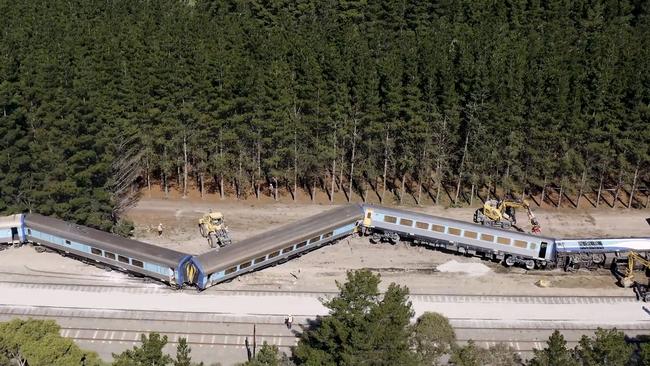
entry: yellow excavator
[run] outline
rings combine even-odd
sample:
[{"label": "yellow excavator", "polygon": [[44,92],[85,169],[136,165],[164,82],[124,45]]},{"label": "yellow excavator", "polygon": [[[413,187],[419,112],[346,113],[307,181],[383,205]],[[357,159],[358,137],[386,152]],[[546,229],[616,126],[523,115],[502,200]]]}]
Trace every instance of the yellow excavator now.
[{"label": "yellow excavator", "polygon": [[228,231],[228,227],[225,225],[223,213],[217,212],[213,212],[211,211],[200,218],[198,223],[200,234],[208,239],[208,241],[210,248],[215,248],[224,247],[230,245],[232,241]]},{"label": "yellow excavator", "polygon": [[634,274],[635,264],[637,263],[641,264],[644,270],[648,270],[650,267],[650,260],[642,256],[636,252],[629,252],[627,258],[627,266],[624,277],[621,277],[619,281],[622,287],[628,288],[631,287],[635,287],[636,293],[637,291],[638,298],[646,302],[650,301],[650,292],[648,291],[649,287],[647,284],[641,284],[634,280]]},{"label": "yellow excavator", "polygon": [[511,228],[516,223],[515,208],[522,208],[526,209],[528,217],[532,227],[531,231],[536,234],[541,233],[541,226],[531,210],[529,203],[524,200],[503,199],[505,200],[486,200],[483,207],[476,210],[474,214],[474,222],[479,224],[507,229]]}]

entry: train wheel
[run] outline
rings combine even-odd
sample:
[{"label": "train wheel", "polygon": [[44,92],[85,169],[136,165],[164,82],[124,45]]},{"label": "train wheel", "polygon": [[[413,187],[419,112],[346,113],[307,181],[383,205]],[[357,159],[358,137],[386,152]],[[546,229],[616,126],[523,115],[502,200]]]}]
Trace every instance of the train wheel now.
[{"label": "train wheel", "polygon": [[605,254],[592,254],[592,262],[597,265],[601,265],[604,264],[605,260]]},{"label": "train wheel", "polygon": [[45,248],[40,246],[36,246],[35,249],[36,252],[38,253],[42,253],[46,251],[46,249]]},{"label": "train wheel", "polygon": [[370,240],[371,243],[376,244],[380,243],[381,241],[381,235],[378,233],[374,232],[371,237]]},{"label": "train wheel", "polygon": [[535,264],[534,260],[530,259],[528,260],[526,260],[524,264],[525,264],[525,268],[528,270],[533,270],[535,268]]},{"label": "train wheel", "polygon": [[505,266],[512,267],[516,262],[515,257],[511,256],[507,256],[509,257],[506,257],[504,263],[507,265]]}]

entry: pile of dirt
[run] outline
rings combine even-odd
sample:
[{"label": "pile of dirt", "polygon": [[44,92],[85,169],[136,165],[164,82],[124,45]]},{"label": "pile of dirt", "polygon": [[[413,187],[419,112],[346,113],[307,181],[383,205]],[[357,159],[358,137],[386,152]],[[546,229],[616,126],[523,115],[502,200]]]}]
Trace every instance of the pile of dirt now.
[{"label": "pile of dirt", "polygon": [[439,272],[455,272],[464,273],[471,277],[481,276],[491,272],[490,268],[485,265],[481,263],[467,262],[458,262],[455,260],[451,260],[436,267]]}]

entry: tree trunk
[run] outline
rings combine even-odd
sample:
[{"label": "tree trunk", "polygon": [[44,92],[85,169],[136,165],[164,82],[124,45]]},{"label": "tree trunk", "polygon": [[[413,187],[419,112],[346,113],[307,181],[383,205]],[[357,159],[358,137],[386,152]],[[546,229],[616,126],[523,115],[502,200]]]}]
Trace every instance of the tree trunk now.
[{"label": "tree trunk", "polygon": [[439,205],[439,200],[441,188],[442,175],[441,174],[441,163],[438,159],[436,170],[437,181],[436,194],[435,201],[435,205]]},{"label": "tree trunk", "polygon": [[599,188],[598,188],[596,204],[596,208],[598,208],[601,197],[602,190],[604,177],[604,173],[601,172],[600,177]]},{"label": "tree trunk", "polygon": [[188,159],[187,148],[186,137],[184,134],[183,139],[183,151],[184,157],[183,178],[183,198],[187,198],[187,191],[188,169]]},{"label": "tree trunk", "polygon": [[[220,173],[219,186],[220,184],[220,199],[223,200],[224,198],[224,178],[223,169]],[[219,132],[219,154],[222,161],[223,161],[223,150],[222,129],[220,129]]]},{"label": "tree trunk", "polygon": [[274,193],[274,200],[277,201],[278,199],[278,185],[277,178],[275,177],[273,177],[274,185],[273,183]]},{"label": "tree trunk", "polygon": [[316,179],[313,179],[312,183],[311,196],[311,202],[314,202],[315,198],[316,186]]},{"label": "tree trunk", "polygon": [[405,194],[405,179],[406,173],[403,173],[401,179],[401,186],[399,200],[399,204],[402,205],[403,201],[403,197]]},{"label": "tree trunk", "polygon": [[650,199],[650,193],[649,195],[648,190],[646,190],[646,200],[644,205],[645,206],[643,207],[647,209]]},{"label": "tree trunk", "polygon": [[473,204],[474,191],[475,189],[475,185],[473,182],[471,186],[470,202],[469,203],[471,208]]},{"label": "tree trunk", "polygon": [[297,176],[298,178],[297,169],[297,160],[298,162],[297,155],[297,133],[298,132],[294,131],[294,171],[293,192],[293,199],[294,203],[296,201],[297,191]]},{"label": "tree trunk", "polygon": [[261,195],[260,188],[261,183],[259,182],[261,179],[261,143],[258,138],[257,147],[257,174],[255,178],[255,188],[256,196],[257,200],[259,200]]},{"label": "tree trunk", "polygon": [[617,185],[615,191],[614,201],[612,205],[612,208],[615,208],[616,204],[617,204],[621,186],[622,186],[623,174],[623,169],[621,168]]},{"label": "tree trunk", "polygon": [[628,203],[627,208],[630,209],[632,205],[637,182],[639,167],[637,164],[634,175],[633,182]]},{"label": "tree trunk", "polygon": [[162,173],[162,177],[164,188],[165,198],[167,198],[169,189],[168,191],[167,177],[165,173]]},{"label": "tree trunk", "polygon": [[151,191],[150,173],[150,164],[148,159],[147,158],[146,167],[146,180],[149,193],[149,196]]},{"label": "tree trunk", "polygon": [[201,197],[203,200],[204,196],[204,174],[202,171],[199,176],[200,183]]},{"label": "tree trunk", "polygon": [[224,198],[224,175],[222,174],[220,174],[219,184],[220,186],[220,199],[223,200]]},{"label": "tree trunk", "polygon": [[458,201],[458,199],[460,192],[462,178],[464,161],[467,153],[469,138],[469,130],[466,136],[463,152],[461,159],[457,184],[455,196],[454,200],[454,204],[456,205]]},{"label": "tree trunk", "polygon": [[350,171],[350,178],[349,187],[348,202],[350,202],[352,196],[354,173],[355,155],[356,149],[357,121],[355,117],[354,122],[354,126],[352,140],[352,150],[350,162],[351,166]]},{"label": "tree trunk", "polygon": [[387,179],[386,179],[388,164],[388,149],[389,135],[387,130],[386,135],[384,157],[383,177],[382,192],[380,200],[380,203],[383,203],[386,190],[386,185]]},{"label": "tree trunk", "polygon": [[541,193],[540,208],[543,205],[545,197],[546,181],[547,180],[546,176],[544,176],[543,183],[542,191]]},{"label": "tree trunk", "polygon": [[586,182],[586,167],[583,171],[581,180],[581,184],[576,202],[576,209],[579,209],[581,197],[582,197],[584,189],[584,186]]},{"label": "tree trunk", "polygon": [[558,201],[556,208],[559,208],[561,205],[562,196],[563,192],[563,184],[560,184],[560,187]]},{"label": "tree trunk", "polygon": [[336,178],[336,170],[337,150],[337,146],[338,140],[336,134],[336,127],[337,125],[335,123],[334,129],[335,133],[334,138],[334,151],[332,163],[331,182],[330,198],[330,202],[332,203],[334,199],[334,190]]}]

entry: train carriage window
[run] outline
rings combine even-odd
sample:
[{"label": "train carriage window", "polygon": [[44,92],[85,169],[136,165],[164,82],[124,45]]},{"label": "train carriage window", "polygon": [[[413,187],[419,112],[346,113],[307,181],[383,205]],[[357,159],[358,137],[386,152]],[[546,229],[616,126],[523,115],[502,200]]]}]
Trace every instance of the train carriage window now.
[{"label": "train carriage window", "polygon": [[249,261],[250,262],[246,262],[239,265],[240,270],[243,269],[247,268],[251,266],[251,262]]},{"label": "train carriage window", "polygon": [[236,266],[234,267],[229,268],[225,271],[225,275],[228,275],[233,273],[237,271],[237,267]]},{"label": "train carriage window", "polygon": [[393,216],[386,216],[388,215],[384,216],[384,220],[382,221],[389,223],[397,223],[397,218]]},{"label": "train carriage window", "polygon": [[492,242],[494,241],[494,237],[493,235],[485,234],[481,234],[481,240],[486,241]]},{"label": "train carriage window", "polygon": [[501,237],[497,237],[497,243],[505,245],[510,245],[511,243],[511,239],[509,238]]},{"label": "train carriage window", "polygon": [[282,254],[285,254],[289,252],[293,251],[293,246],[289,246],[291,247],[287,247],[283,249],[282,250]]},{"label": "train carriage window", "polygon": [[372,213],[371,212],[367,212],[366,218],[370,219],[372,217]]},{"label": "train carriage window", "polygon": [[28,235],[32,235],[31,229],[27,229],[27,231]]},{"label": "train carriage window", "polygon": [[419,230],[420,229],[428,230],[429,226],[429,224],[428,223],[420,222],[416,222],[416,226]]},{"label": "train carriage window", "polygon": [[526,241],[519,240],[515,240],[514,242],[514,246],[521,248],[527,248],[528,244]]},{"label": "train carriage window", "polygon": [[448,232],[450,235],[454,235],[459,236],[461,235],[461,230],[457,228],[452,228],[451,226],[448,230]]},{"label": "train carriage window", "polygon": [[401,218],[400,221],[400,225],[412,227],[413,225],[413,220]]},{"label": "train carriage window", "polygon": [[71,241],[69,240],[65,240],[65,244],[67,245],[71,245]]},{"label": "train carriage window", "polygon": [[333,232],[330,232],[323,234],[323,239],[328,238],[333,236]]},{"label": "train carriage window", "polygon": [[131,262],[132,265],[138,267],[143,268],[143,262],[135,259],[132,259]]},{"label": "train carriage window", "polygon": [[107,259],[115,260],[116,258],[115,254],[114,254],[110,252],[104,252],[104,257],[109,258]]},{"label": "train carriage window", "polygon": [[268,257],[269,259],[274,258],[280,255],[280,253],[281,252],[277,251],[275,252],[274,252],[268,255]]},{"label": "train carriage window", "polygon": [[300,243],[295,247],[298,249],[303,247],[307,245],[307,241],[304,241]]},{"label": "train carriage window", "polygon": [[465,231],[464,233],[464,237],[468,238],[475,239],[478,237],[478,233],[477,232],[469,231]]},{"label": "train carriage window", "polygon": [[91,248],[91,253],[95,255],[101,256],[102,255],[102,251],[99,249],[95,248]]},{"label": "train carriage window", "polygon": [[258,264],[265,261],[266,259],[266,257],[264,256],[262,257],[260,257],[254,260],[253,264]]},{"label": "train carriage window", "polygon": [[432,224],[431,230],[434,231],[444,233],[445,231],[445,227],[441,225]]},{"label": "train carriage window", "polygon": [[320,236],[312,238],[309,241],[310,244],[312,244],[320,240]]},{"label": "train carriage window", "polygon": [[118,257],[118,261],[123,263],[127,263],[128,265],[129,261],[130,263],[129,258],[119,255]]}]

